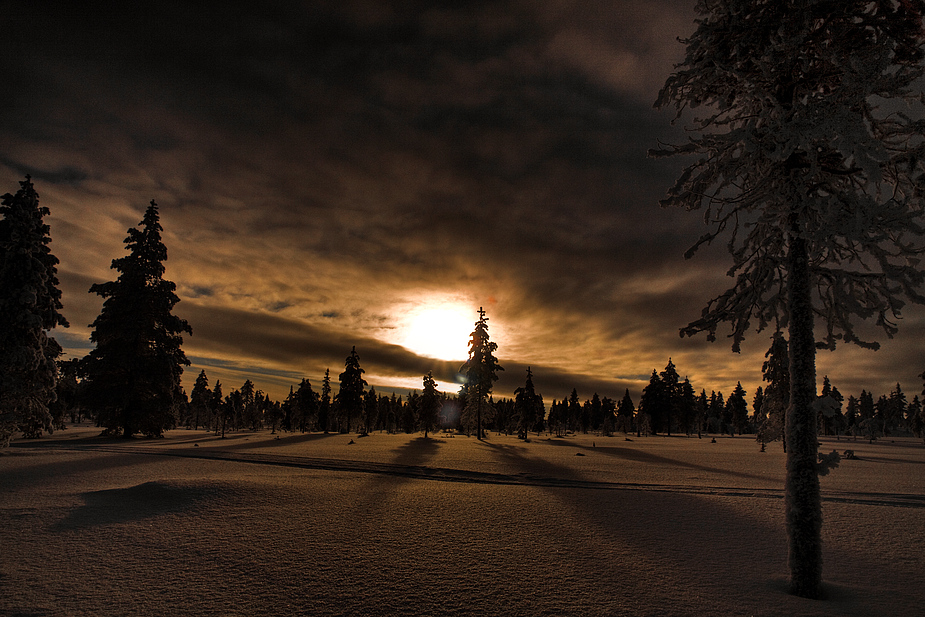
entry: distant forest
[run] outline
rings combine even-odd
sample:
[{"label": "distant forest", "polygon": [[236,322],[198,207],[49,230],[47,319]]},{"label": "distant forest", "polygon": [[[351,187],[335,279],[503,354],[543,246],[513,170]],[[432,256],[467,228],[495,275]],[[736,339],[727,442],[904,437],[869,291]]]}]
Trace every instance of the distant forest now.
[{"label": "distant forest", "polygon": [[[43,220],[49,209],[39,206],[38,196],[28,175],[17,195],[5,194],[0,209],[0,281],[3,291],[0,301],[0,375],[0,443],[7,444],[15,430],[30,438],[85,420],[95,421],[105,434],[156,437],[173,428],[207,429],[221,435],[233,431],[373,433],[377,431],[410,433],[448,430],[481,436],[484,429],[528,439],[531,434],[591,433],[606,436],[617,434],[755,435],[761,446],[783,438],[790,380],[786,338],[776,336],[762,368],[764,383],[750,398],[739,382],[731,393],[696,389],[689,379],[682,380],[670,357],[663,371],[654,370],[637,403],[627,390],[619,401],[596,393],[582,401],[574,388],[568,398],[547,403],[535,389],[531,368],[511,398],[493,396],[493,383],[502,369],[496,358],[497,344],[489,340],[486,314],[481,308],[470,339],[465,382],[457,395],[437,392],[432,373],[422,377],[422,390],[412,390],[405,396],[380,394],[364,380],[358,352],[352,349],[334,387],[329,368],[319,385],[302,378],[283,401],[274,401],[250,380],[227,392],[218,380],[212,386],[205,370],[200,372],[189,395],[179,385],[183,367],[190,364],[182,350],[182,333],[192,333],[191,326],[171,313],[178,300],[173,283],[163,278],[167,250],[162,241],[157,204],[152,201],[138,227],[129,229],[125,242],[128,255],[114,260],[111,267],[119,273],[117,280],[92,286],[89,291],[105,298],[90,338],[96,347],[83,359],[59,360],[62,350],[49,334],[54,327],[68,324],[62,315],[56,270],[58,260],[49,252],[50,230]],[[866,391],[846,397],[825,377],[816,403],[819,434],[871,439],[896,435],[925,436],[925,410],[918,395],[909,400],[898,383],[893,391],[878,396]]]}]

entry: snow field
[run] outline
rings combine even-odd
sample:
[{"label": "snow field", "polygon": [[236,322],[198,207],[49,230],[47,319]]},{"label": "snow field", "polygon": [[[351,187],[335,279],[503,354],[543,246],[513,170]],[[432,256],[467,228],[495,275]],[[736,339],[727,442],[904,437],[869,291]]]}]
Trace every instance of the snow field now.
[{"label": "snow field", "polygon": [[853,449],[858,457],[822,478],[827,602],[809,601],[786,594],[786,540],[783,527],[783,454],[775,443],[763,454],[751,438],[628,437],[532,437],[529,443],[494,434],[482,444],[473,438],[411,435],[281,435],[238,433],[223,441],[201,431],[172,430],[164,440],[95,440],[95,429],[73,428],[40,441],[17,441],[0,460],[0,524],[6,532],[0,559],[0,616],[135,615],[848,615],[918,614],[925,600],[922,584],[925,492],[925,447],[909,439],[868,443],[824,440],[821,451]]}]

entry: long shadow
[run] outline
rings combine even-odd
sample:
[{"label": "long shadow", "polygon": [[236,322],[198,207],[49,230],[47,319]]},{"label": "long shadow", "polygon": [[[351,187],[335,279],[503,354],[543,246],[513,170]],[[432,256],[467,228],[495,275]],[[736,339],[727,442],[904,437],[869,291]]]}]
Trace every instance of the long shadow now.
[{"label": "long shadow", "polygon": [[273,448],[290,445],[301,444],[338,437],[339,433],[315,433],[293,434],[283,437],[279,435],[274,438],[269,438],[268,432],[262,435],[267,438],[250,441],[248,439],[262,433],[237,433],[232,436],[228,436],[224,439],[217,438],[204,443],[200,443],[200,447],[209,450],[218,450],[231,451],[245,449]]},{"label": "long shadow", "polygon": [[51,527],[52,531],[61,531],[131,522],[154,517],[164,514],[184,512],[194,507],[197,502],[207,499],[212,492],[204,487],[186,486],[176,483],[150,481],[132,487],[85,492],[81,495],[85,504],[75,508],[63,519]]},{"label": "long shadow", "polygon": [[[634,546],[646,559],[673,564],[684,576],[676,583],[679,588],[706,592],[722,579],[733,580],[740,576],[735,564],[756,563],[755,555],[762,555],[760,574],[745,581],[739,590],[743,598],[758,600],[763,595],[783,596],[797,611],[820,609],[819,614],[840,614],[859,599],[856,591],[839,584],[824,581],[823,590],[829,602],[821,603],[788,595],[786,577],[786,537],[784,532],[782,503],[780,525],[775,525],[744,514],[721,501],[696,494],[624,490],[604,491],[566,490],[537,483],[542,490],[571,506],[571,510],[593,525],[595,536]],[[482,445],[495,451],[502,460],[524,474],[541,473],[580,479],[580,474],[548,461],[525,457],[523,447],[496,444],[486,441]],[[853,563],[855,568],[871,572],[879,570],[883,580],[912,579],[909,572],[891,564],[887,573],[883,565],[872,562],[862,566],[855,564],[868,560],[843,548],[825,545],[826,563]],[[722,598],[717,598],[717,615],[727,612],[721,608]],[[875,605],[878,599],[871,595],[865,601]],[[731,604],[729,609],[741,610],[742,605]],[[914,592],[905,601],[913,602]]]},{"label": "long shadow", "polygon": [[397,465],[420,466],[432,459],[439,449],[442,444],[439,440],[431,438],[418,437],[411,440],[405,445],[395,449],[396,455],[392,462]]},{"label": "long shadow", "polygon": [[776,482],[777,478],[697,464],[655,454],[636,448],[630,448],[618,446],[609,446],[605,445],[593,447],[585,445],[555,440],[550,440],[548,444],[556,446],[565,446],[607,456],[644,463],[660,464],[725,475],[738,478]]}]

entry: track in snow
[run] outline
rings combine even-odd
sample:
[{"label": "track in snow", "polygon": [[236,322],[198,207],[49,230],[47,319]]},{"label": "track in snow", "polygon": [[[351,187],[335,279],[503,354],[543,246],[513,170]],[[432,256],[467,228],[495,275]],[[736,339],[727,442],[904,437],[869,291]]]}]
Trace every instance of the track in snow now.
[{"label": "track in snow", "polygon": [[[154,450],[146,448],[91,445],[62,447],[68,450],[88,451],[212,460],[317,470],[374,474],[425,480],[482,484],[513,485],[558,488],[660,492],[707,495],[729,497],[749,497],[775,499],[783,498],[783,489],[701,486],[677,484],[614,482],[558,478],[523,473],[505,474],[425,466],[351,460],[209,450],[193,451],[186,449],[172,449]],[[852,504],[917,508],[925,508],[925,495],[850,491],[823,491],[822,501]]]}]

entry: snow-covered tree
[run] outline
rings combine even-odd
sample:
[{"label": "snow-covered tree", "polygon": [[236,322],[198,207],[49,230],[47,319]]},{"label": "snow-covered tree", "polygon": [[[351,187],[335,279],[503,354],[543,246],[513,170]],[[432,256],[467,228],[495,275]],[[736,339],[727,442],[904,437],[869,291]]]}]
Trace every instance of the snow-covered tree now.
[{"label": "snow-covered tree", "polygon": [[906,300],[925,304],[920,290],[925,276],[916,261],[922,251],[923,175],[925,160],[923,101],[915,88],[923,74],[923,0],[780,0],[698,0],[698,29],[686,42],[686,56],[660,92],[656,107],[676,107],[679,117],[696,107],[702,115],[693,119],[688,143],[652,152],[657,156],[687,154],[699,157],[681,175],[662,204],[702,211],[710,229],[687,254],[728,231],[733,264],[727,273],[736,279],[734,286],[709,302],[701,317],[681,330],[683,336],[705,331],[712,341],[721,322],[731,323],[732,348],[737,351],[748,329],[770,327],[789,330],[791,393],[786,429],[788,436],[786,503],[791,593],[817,598],[821,582],[821,511],[817,467],[814,317],[825,329],[820,345],[833,350],[838,339],[876,349],[877,343],[860,339],[852,320],[873,318],[889,338],[897,332],[896,320]]},{"label": "snow-covered tree", "polygon": [[494,354],[497,349],[497,343],[490,341],[486,314],[481,306],[478,311],[479,317],[474,329],[470,336],[468,359],[465,366],[466,380],[462,388],[466,403],[466,416],[474,418],[477,438],[482,440],[482,420],[483,412],[487,412],[490,407],[488,400],[491,394],[494,381],[498,379],[497,372],[504,370],[499,364]]},{"label": "snow-covered tree", "polygon": [[60,262],[50,251],[49,226],[43,222],[50,209],[39,205],[39,197],[30,179],[28,175],[15,195],[4,194],[0,206],[0,337],[0,447],[6,446],[15,430],[22,430],[25,437],[39,437],[43,431],[52,431],[52,416],[48,406],[56,400],[57,367],[56,361],[62,350],[59,344],[47,332],[57,326],[69,326],[62,314],[56,266]]},{"label": "snow-covered tree", "polygon": [[138,228],[130,228],[125,243],[129,254],[112,262],[112,268],[120,273],[118,280],[91,286],[90,291],[105,298],[101,312],[92,325],[91,341],[97,345],[84,360],[88,377],[86,396],[88,405],[97,410],[99,423],[110,433],[130,437],[138,432],[153,438],[176,423],[176,409],[182,398],[180,380],[184,365],[190,365],[181,347],[183,332],[191,333],[190,325],[170,312],[179,301],[174,283],[163,278],[168,251],[161,239],[162,228],[156,203],[152,200]]}]

